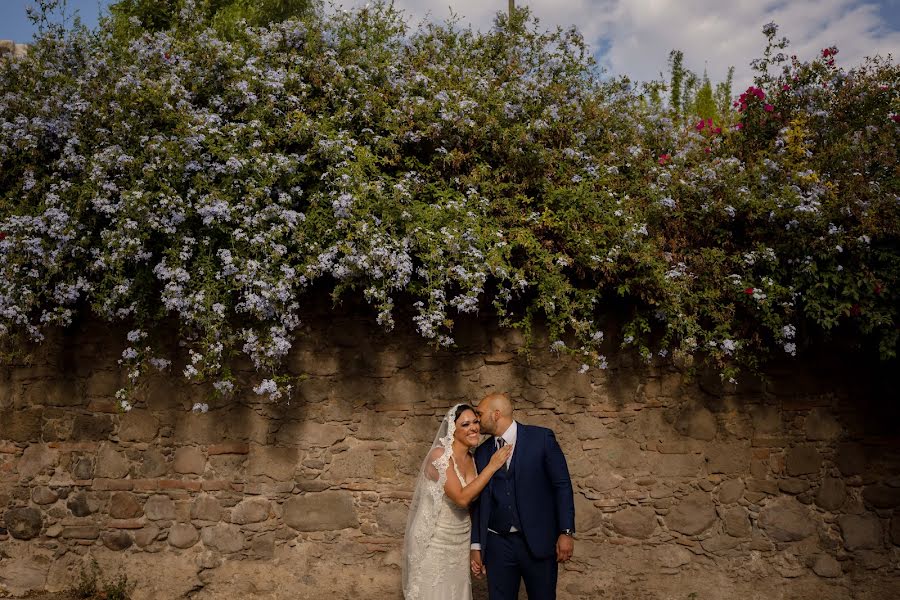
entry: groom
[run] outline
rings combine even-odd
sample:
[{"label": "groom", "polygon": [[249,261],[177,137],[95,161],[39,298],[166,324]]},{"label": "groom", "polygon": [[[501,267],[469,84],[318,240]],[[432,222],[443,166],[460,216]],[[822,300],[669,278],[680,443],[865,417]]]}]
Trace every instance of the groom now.
[{"label": "groom", "polygon": [[475,453],[475,459],[479,472],[485,468],[494,452],[504,444],[513,444],[513,450],[505,469],[498,470],[472,507],[472,536],[471,555],[472,571],[477,576],[487,572],[490,600],[516,600],[522,578],[530,600],[553,600],[556,596],[558,563],[571,559],[574,548],[574,503],[572,486],[565,457],[551,430],[541,427],[525,425],[514,420],[511,400],[506,393],[493,393],[482,399],[475,410],[480,420],[482,432],[493,435],[479,446]]}]

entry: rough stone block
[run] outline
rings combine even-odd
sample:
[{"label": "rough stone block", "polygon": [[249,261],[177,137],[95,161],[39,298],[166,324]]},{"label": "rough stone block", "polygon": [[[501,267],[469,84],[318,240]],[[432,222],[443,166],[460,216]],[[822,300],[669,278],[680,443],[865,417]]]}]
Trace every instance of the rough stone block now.
[{"label": "rough stone block", "polygon": [[83,526],[76,526],[64,527],[60,535],[63,539],[90,540],[95,540],[99,538],[100,532],[99,527],[92,525],[85,525]]},{"label": "rough stone block", "polygon": [[678,568],[691,562],[693,555],[690,551],[685,548],[671,544],[667,544],[656,548],[653,553],[656,560],[662,567],[672,569]]},{"label": "rough stone block", "polygon": [[729,535],[714,535],[706,539],[701,540],[700,544],[704,551],[714,554],[721,553],[735,548],[740,545],[741,541]]},{"label": "rough stone block", "polygon": [[575,421],[574,426],[577,439],[582,440],[592,440],[609,437],[609,431],[607,428],[607,420],[595,417],[581,415]]},{"label": "rough stone block", "polygon": [[900,546],[900,514],[895,514],[891,520],[890,525],[890,534],[892,543],[897,546]]},{"label": "rough stone block", "polygon": [[846,499],[846,486],[843,480],[835,478],[825,478],[817,491],[815,503],[825,510],[834,511],[840,508],[844,503]]},{"label": "rough stone block", "polygon": [[758,523],[770,538],[780,542],[786,542],[803,540],[814,533],[815,527],[808,508],[792,497],[781,497],[769,503],[761,510]]},{"label": "rough stone block", "polygon": [[73,477],[78,480],[88,480],[93,478],[94,474],[94,459],[86,456],[76,458],[72,458],[71,471]]},{"label": "rough stone block", "polygon": [[841,425],[833,415],[825,409],[817,408],[812,410],[806,418],[805,423],[805,430],[807,439],[813,441],[824,441],[836,439],[842,433],[843,429]]},{"label": "rough stone block", "polygon": [[175,523],[169,530],[167,539],[169,544],[176,548],[185,549],[193,546],[198,541],[200,537],[199,533],[195,527],[189,524],[179,523]]},{"label": "rough stone block", "polygon": [[603,512],[598,508],[582,494],[576,493],[574,494],[576,521],[576,531],[586,533],[600,526],[603,522]]},{"label": "rough stone block", "polygon": [[630,507],[618,511],[613,514],[610,520],[613,528],[616,532],[624,536],[640,539],[647,539],[653,534],[657,526],[655,510],[649,507]]},{"label": "rough stone block", "polygon": [[238,524],[244,524],[255,523],[267,520],[271,507],[270,503],[267,499],[258,497],[251,497],[243,500],[232,509],[231,522]]},{"label": "rough stone block", "polygon": [[706,458],[708,466],[708,473],[715,474],[719,473],[731,475],[739,475],[748,472],[750,464],[751,450],[749,444],[741,444],[734,443],[730,444],[718,444],[709,446],[706,451]]},{"label": "rough stone block", "polygon": [[130,547],[134,543],[132,538],[125,530],[115,530],[117,531],[106,532],[101,536],[101,540],[104,546],[113,551],[121,551]]},{"label": "rough stone block", "polygon": [[97,458],[97,463],[95,477],[114,479],[125,477],[130,472],[131,464],[124,453],[117,451],[113,445],[109,444],[104,444],[101,448]]},{"label": "rough stone block", "polygon": [[122,387],[123,378],[120,370],[96,370],[91,372],[85,383],[84,394],[88,397],[96,397],[109,398],[113,397],[118,389]]},{"label": "rough stone block", "polygon": [[841,472],[845,476],[849,476],[858,475],[864,473],[867,462],[865,450],[860,444],[852,443],[843,443],[838,445],[835,455],[835,462]]},{"label": "rough stone block", "polygon": [[276,442],[285,445],[298,445],[306,447],[329,447],[346,438],[349,432],[346,427],[332,424],[326,424],[309,421],[295,421],[282,426],[276,435]]},{"label": "rough stone block", "polygon": [[678,477],[695,478],[699,476],[704,463],[704,457],[698,454],[661,454],[647,453],[646,459],[651,473],[657,476],[664,477]]},{"label": "rough stone block", "polygon": [[111,415],[77,415],[74,420],[72,432],[72,439],[77,440],[102,441],[108,439],[112,433],[114,428],[114,423]]},{"label": "rough stone block", "polygon": [[791,476],[796,476],[808,474],[818,474],[820,468],[822,463],[822,458],[818,451],[812,446],[798,446],[790,449],[787,453],[785,461],[786,472]]},{"label": "rough stone block", "polygon": [[725,524],[725,530],[728,535],[739,538],[749,537],[751,533],[751,524],[749,518],[749,512],[744,507],[733,507],[723,511],[723,520]]},{"label": "rough stone block", "polygon": [[696,535],[706,530],[714,524],[717,518],[715,507],[709,495],[701,492],[695,492],[679,501],[664,518],[669,529],[688,535]]},{"label": "rough stone block", "polygon": [[56,465],[58,460],[58,452],[49,448],[43,444],[30,444],[24,451],[17,464],[17,470],[21,479],[29,479],[47,471],[52,467]]},{"label": "rough stone block", "polygon": [[740,479],[731,479],[721,483],[720,485],[718,494],[719,500],[722,504],[732,504],[738,501],[743,495],[744,489],[745,489],[743,481]]},{"label": "rough stone block", "polygon": [[174,502],[167,495],[157,494],[148,498],[144,506],[144,512],[148,519],[153,520],[174,520],[176,516],[176,512]]},{"label": "rough stone block", "polygon": [[361,479],[370,478],[375,469],[375,458],[370,449],[363,447],[357,447],[341,453],[334,456],[331,465],[327,472],[328,477],[332,480],[341,480],[358,478]]},{"label": "rough stone block", "polygon": [[676,430],[683,435],[696,439],[709,441],[715,438],[717,431],[717,423],[714,415],[707,409],[703,407],[692,407],[684,410],[679,417],[675,425]]},{"label": "rough stone block", "polygon": [[409,509],[407,505],[397,502],[393,502],[379,505],[375,512],[376,521],[380,532],[395,536],[402,536],[404,535]]},{"label": "rough stone block", "polygon": [[193,446],[179,447],[175,452],[173,464],[173,469],[176,473],[185,474],[193,474],[202,475],[205,470],[206,464],[206,458],[203,453],[199,448]]},{"label": "rough stone block", "polygon": [[211,444],[207,446],[207,455],[211,457],[219,455],[244,455],[249,454],[250,450],[249,444],[245,442],[222,442],[224,443]]},{"label": "rough stone block", "polygon": [[320,531],[335,530],[360,526],[351,494],[344,492],[319,492],[292,497],[284,503],[284,520],[287,525],[299,531]]},{"label": "rough stone block", "polygon": [[249,457],[249,475],[254,476],[267,476],[273,479],[281,481],[293,479],[298,461],[298,450],[294,447],[282,447],[252,446]]},{"label": "rough stone block", "polygon": [[141,477],[148,478],[159,478],[169,473],[169,466],[164,455],[158,450],[154,448],[149,448],[141,453],[141,461],[138,470]]},{"label": "rough stone block", "polygon": [[134,532],[134,541],[137,546],[141,548],[144,548],[150,545],[156,539],[159,534],[160,530],[156,525],[149,525]]},{"label": "rough stone block", "polygon": [[43,525],[43,520],[42,513],[36,509],[28,507],[23,508],[15,508],[7,511],[4,515],[4,524],[5,528],[13,538],[24,540],[29,540],[39,535]]},{"label": "rough stone block", "polygon": [[796,495],[806,492],[810,486],[809,482],[803,479],[791,478],[787,479],[782,479],[778,481],[779,490],[789,494]]},{"label": "rough stone block", "polygon": [[204,545],[219,552],[228,553],[238,552],[243,549],[245,542],[245,537],[241,530],[237,525],[229,524],[218,524],[218,525],[207,527],[202,530],[201,537]]},{"label": "rough stone block", "polygon": [[139,517],[143,515],[143,509],[137,496],[129,492],[117,492],[110,495],[109,514],[112,518],[121,519],[130,519]]},{"label": "rough stone block", "polygon": [[45,505],[55,503],[59,496],[49,488],[41,486],[32,489],[31,498],[36,504]]},{"label": "rough stone block", "polygon": [[44,589],[47,583],[48,572],[52,562],[52,555],[48,556],[45,552],[35,551],[4,558],[0,563],[0,592],[5,596],[10,593],[13,597],[32,596],[31,592]]},{"label": "rough stone block", "polygon": [[43,410],[39,409],[35,409],[17,410],[10,409],[0,411],[0,439],[10,440],[16,442],[26,442],[39,440],[41,437],[42,421]]},{"label": "rough stone block", "polygon": [[272,533],[266,533],[252,538],[250,550],[253,555],[260,558],[267,559],[273,558],[275,551],[275,535]]},{"label": "rough stone block", "polygon": [[149,442],[156,438],[159,428],[159,421],[151,412],[144,410],[132,410],[120,417],[119,433],[119,441]]},{"label": "rough stone block", "polygon": [[221,504],[217,498],[208,494],[202,494],[194,499],[191,508],[191,519],[210,521],[217,521],[221,520],[222,510]]},{"label": "rough stone block", "polygon": [[782,416],[778,407],[771,405],[762,405],[760,406],[755,406],[750,410],[754,435],[758,437],[771,437],[780,435],[782,431]]},{"label": "rough stone block", "polygon": [[837,519],[839,524],[846,549],[852,551],[863,549],[882,547],[882,531],[880,521],[876,516],[869,514],[863,515],[842,515]]},{"label": "rough stone block", "polygon": [[886,486],[884,485],[871,485],[865,487],[863,491],[863,499],[868,503],[877,508],[894,508],[900,506],[900,488]]},{"label": "rough stone block", "polygon": [[69,496],[67,500],[67,507],[75,517],[85,517],[97,511],[99,507],[99,503],[95,495],[84,492],[79,492]]},{"label": "rough stone block", "polygon": [[842,574],[842,569],[840,564],[834,557],[826,555],[819,555],[813,564],[812,569],[815,573],[821,577],[830,578],[840,577]]}]

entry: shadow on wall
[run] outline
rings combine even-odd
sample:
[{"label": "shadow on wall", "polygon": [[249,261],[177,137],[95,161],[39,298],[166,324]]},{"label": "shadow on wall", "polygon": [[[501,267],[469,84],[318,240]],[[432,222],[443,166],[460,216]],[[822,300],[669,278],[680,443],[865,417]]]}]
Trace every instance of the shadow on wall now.
[{"label": "shadow on wall", "polygon": [[[112,573],[120,564],[138,585],[135,598],[313,597],[327,591],[332,598],[398,599],[400,552],[414,476],[443,414],[455,402],[474,402],[492,390],[510,391],[522,422],[552,427],[566,453],[576,493],[577,557],[560,571],[560,598],[682,598],[697,590],[700,598],[769,597],[811,598],[888,597],[899,582],[895,559],[900,549],[900,439],[897,434],[896,369],[823,357],[772,367],[769,379],[727,387],[712,373],[691,378],[670,364],[641,365],[629,355],[610,356],[610,369],[578,374],[578,364],[545,351],[540,340],[528,359],[520,353],[521,335],[497,329],[489,317],[459,319],[453,351],[432,348],[399,318],[397,330],[386,335],[362,306],[331,307],[324,302],[307,318],[287,363],[299,382],[290,402],[273,403],[249,390],[257,375],[247,362],[235,366],[244,390],[227,400],[212,398],[209,386],[187,384],[178,375],[185,361],[173,339],[166,342],[174,361],[169,374],[155,374],[140,385],[131,412],[118,413],[113,396],[123,380],[116,362],[126,333],[86,320],[37,349],[33,363],[0,369],[0,594],[62,589],[73,583],[86,556],[94,556]],[[191,411],[196,403],[209,405],[206,412]]]}]

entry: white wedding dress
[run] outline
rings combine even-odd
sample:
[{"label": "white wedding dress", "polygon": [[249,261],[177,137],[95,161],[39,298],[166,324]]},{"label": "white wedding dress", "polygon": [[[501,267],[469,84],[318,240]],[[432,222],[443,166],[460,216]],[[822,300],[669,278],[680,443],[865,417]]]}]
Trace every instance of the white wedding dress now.
[{"label": "white wedding dress", "polygon": [[[457,506],[443,492],[442,503],[432,534],[430,542],[427,546],[420,573],[421,579],[417,584],[421,595],[415,600],[468,600],[472,599],[470,577],[470,563],[471,521],[468,509]],[[465,487],[466,483],[455,462],[451,460],[455,472]]]},{"label": "white wedding dress", "polygon": [[443,490],[450,464],[463,486],[467,484],[455,461],[445,459],[450,456],[448,439],[452,440],[453,422],[447,427],[446,418],[437,441],[447,449],[434,463],[439,475],[437,482],[426,477],[420,477],[413,500],[406,534],[403,571],[403,588],[405,600],[471,600],[470,561],[471,521],[468,509],[456,506]]}]

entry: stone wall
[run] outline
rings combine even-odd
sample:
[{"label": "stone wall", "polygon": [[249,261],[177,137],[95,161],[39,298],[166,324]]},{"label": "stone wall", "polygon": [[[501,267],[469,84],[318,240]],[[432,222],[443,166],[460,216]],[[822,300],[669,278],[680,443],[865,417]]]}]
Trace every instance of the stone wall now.
[{"label": "stone wall", "polygon": [[[692,379],[670,365],[636,365],[624,354],[613,359],[609,370],[582,375],[567,360],[537,352],[528,360],[516,352],[521,340],[482,321],[461,323],[455,352],[436,352],[409,331],[385,335],[366,318],[347,315],[312,318],[289,362],[293,373],[306,375],[291,403],[274,404],[246,394],[228,402],[210,399],[206,387],[181,384],[174,376],[155,376],[142,386],[131,413],[118,414],[111,397],[122,381],[116,363],[122,336],[95,324],[86,324],[42,346],[31,364],[0,368],[0,595],[66,588],[91,556],[111,575],[121,567],[137,585],[135,598],[332,598],[399,599],[399,557],[413,477],[445,408],[458,401],[472,401],[493,390],[508,390],[516,397],[520,421],[554,428],[567,455],[576,491],[578,538],[575,558],[561,570],[560,598],[722,599],[743,598],[896,598],[900,589],[900,446],[897,435],[896,375],[873,367],[817,361],[772,372],[771,381],[724,390],[715,376]],[[209,402],[208,413],[191,412],[194,402]],[[477,583],[476,597],[485,597],[483,584]]]}]

